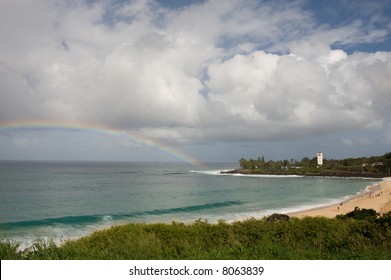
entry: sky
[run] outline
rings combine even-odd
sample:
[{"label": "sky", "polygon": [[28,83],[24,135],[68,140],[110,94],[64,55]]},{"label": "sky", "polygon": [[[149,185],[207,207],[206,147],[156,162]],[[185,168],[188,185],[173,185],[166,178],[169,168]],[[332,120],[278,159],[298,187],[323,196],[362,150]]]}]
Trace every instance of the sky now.
[{"label": "sky", "polygon": [[257,158],[262,155],[268,160],[313,158],[319,150],[328,158],[339,158],[381,155],[391,150],[391,1],[299,0],[206,0],[202,1],[170,0],[159,1],[155,0],[0,0],[0,160],[71,160],[237,162],[241,158]]}]

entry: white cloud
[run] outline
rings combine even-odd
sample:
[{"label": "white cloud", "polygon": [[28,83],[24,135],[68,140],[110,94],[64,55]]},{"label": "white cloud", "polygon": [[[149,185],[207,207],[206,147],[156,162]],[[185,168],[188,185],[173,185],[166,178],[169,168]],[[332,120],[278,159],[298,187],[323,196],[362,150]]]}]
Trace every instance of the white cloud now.
[{"label": "white cloud", "polygon": [[166,9],[151,1],[133,1],[122,4],[102,0],[90,5],[78,2],[48,1],[6,1],[0,12],[0,33],[2,40],[0,47],[0,116],[1,120],[37,118],[58,119],[102,123],[125,129],[134,128],[150,136],[180,143],[196,143],[274,140],[291,138],[314,133],[324,133],[351,128],[383,128],[390,120],[391,52],[348,54],[341,50],[332,50],[332,45],[338,43],[342,45],[378,41],[390,33],[383,28],[376,29],[375,24],[368,27],[357,21],[335,28],[326,25],[317,26],[311,14],[301,9],[301,2],[290,2],[208,1],[177,10]]},{"label": "white cloud", "polygon": [[[238,55],[227,61],[213,65],[209,69],[210,80],[208,85],[214,93],[213,98],[225,104],[230,113],[238,116],[252,125],[256,123],[259,127],[259,139],[271,137],[263,132],[262,128],[266,126],[278,126],[288,134],[296,131],[299,126],[301,132],[319,131],[323,130],[328,131],[338,129],[356,127],[382,127],[382,119],[390,116],[386,111],[389,106],[389,94],[386,89],[391,87],[391,82],[386,79],[391,63],[390,54],[386,53],[346,55],[343,51],[329,51],[329,55],[322,55],[311,60],[294,55],[277,55],[255,52],[248,55]],[[378,71],[384,71],[381,75]]]}]

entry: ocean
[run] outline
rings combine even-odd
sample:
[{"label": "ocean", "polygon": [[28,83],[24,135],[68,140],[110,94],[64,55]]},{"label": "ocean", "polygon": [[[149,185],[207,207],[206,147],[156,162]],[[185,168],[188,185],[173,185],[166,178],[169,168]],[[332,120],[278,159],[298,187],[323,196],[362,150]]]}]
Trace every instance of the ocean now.
[{"label": "ocean", "polygon": [[238,163],[212,163],[197,167],[184,163],[91,162],[27,161],[0,161],[0,240],[13,240],[20,243],[22,247],[30,246],[35,240],[52,240],[56,242],[82,237],[96,231],[113,225],[134,222],[149,223],[174,221],[188,223],[201,219],[212,223],[222,220],[229,222],[251,218],[260,218],[276,212],[285,213],[339,202],[366,190],[368,186],[378,182],[372,179],[352,178],[335,178],[282,176],[221,175],[220,171],[238,168]]}]

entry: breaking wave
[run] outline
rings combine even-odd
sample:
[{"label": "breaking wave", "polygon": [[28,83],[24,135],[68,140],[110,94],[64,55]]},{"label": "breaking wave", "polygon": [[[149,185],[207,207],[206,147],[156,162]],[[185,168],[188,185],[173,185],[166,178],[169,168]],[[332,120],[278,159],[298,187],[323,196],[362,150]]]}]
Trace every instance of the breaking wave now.
[{"label": "breaking wave", "polygon": [[73,226],[78,225],[95,224],[103,222],[125,220],[131,218],[137,218],[147,216],[158,216],[170,214],[198,212],[198,211],[207,210],[215,208],[220,208],[243,204],[243,202],[229,200],[231,201],[227,201],[211,203],[172,208],[162,209],[158,209],[120,214],[89,215],[72,216],[68,216],[35,220],[11,222],[7,222],[2,224],[3,229],[10,230],[17,228],[36,227],[48,226],[67,225]]}]

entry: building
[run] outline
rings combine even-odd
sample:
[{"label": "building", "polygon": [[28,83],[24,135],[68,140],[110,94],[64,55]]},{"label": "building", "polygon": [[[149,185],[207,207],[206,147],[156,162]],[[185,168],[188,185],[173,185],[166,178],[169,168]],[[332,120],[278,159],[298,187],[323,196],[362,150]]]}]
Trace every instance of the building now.
[{"label": "building", "polygon": [[318,152],[317,155],[317,162],[318,166],[322,166],[323,164],[323,154],[322,152]]}]

